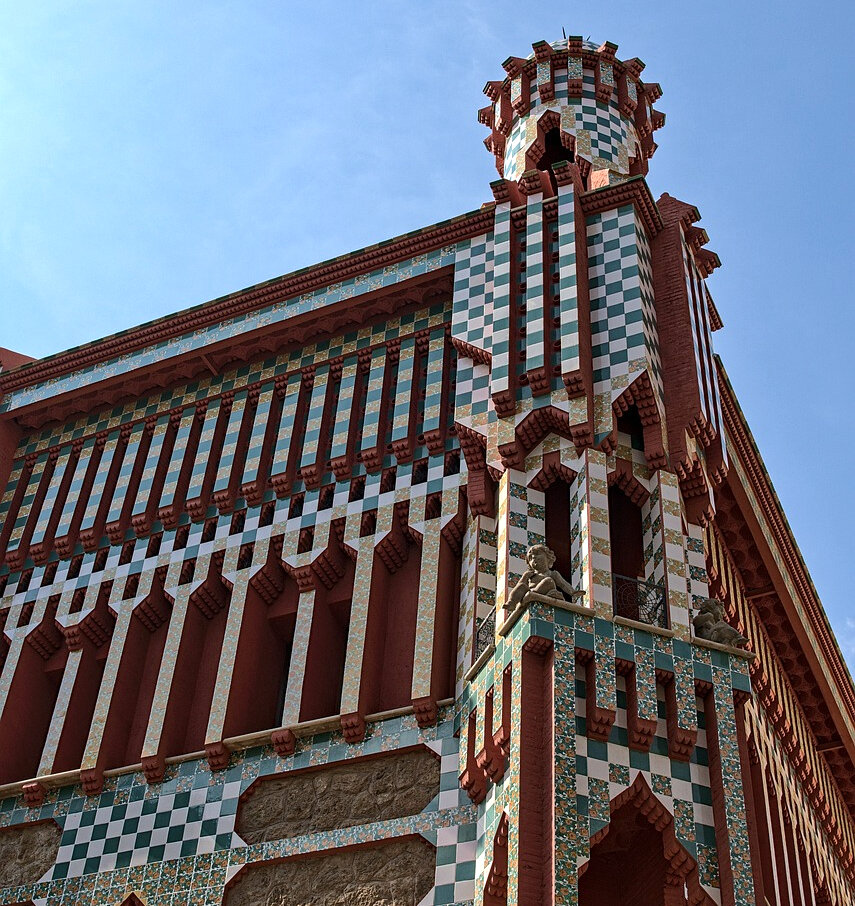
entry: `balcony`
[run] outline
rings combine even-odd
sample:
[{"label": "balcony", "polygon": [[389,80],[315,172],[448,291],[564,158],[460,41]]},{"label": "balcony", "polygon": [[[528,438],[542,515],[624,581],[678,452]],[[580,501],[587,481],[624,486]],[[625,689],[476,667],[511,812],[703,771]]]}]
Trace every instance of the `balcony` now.
[{"label": "balcony", "polygon": [[614,615],[661,628],[668,628],[668,619],[665,587],[640,580],[636,578],[613,574],[612,579]]},{"label": "balcony", "polygon": [[491,646],[494,644],[495,631],[495,611],[481,621],[476,630],[475,655],[476,660]]}]

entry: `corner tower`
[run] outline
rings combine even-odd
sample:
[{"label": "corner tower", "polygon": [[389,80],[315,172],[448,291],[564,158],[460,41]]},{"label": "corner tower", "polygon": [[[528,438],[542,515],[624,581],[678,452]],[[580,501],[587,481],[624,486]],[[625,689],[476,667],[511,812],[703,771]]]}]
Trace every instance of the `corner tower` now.
[{"label": "corner tower", "polygon": [[573,37],[505,62],[506,78],[486,85],[491,104],[479,112],[500,174],[480,209],[0,374],[0,904],[275,906],[361,902],[391,906],[749,906],[758,903],[821,906],[855,903],[855,690],[712,340],[722,323],[706,282],[719,263],[693,204],[665,195],[654,201],[645,181],[660,93],[638,62]]},{"label": "corner tower", "polygon": [[494,154],[499,175],[514,181],[531,169],[548,169],[548,165],[562,159],[575,160],[586,179],[592,170],[595,186],[646,173],[649,159],[657,149],[652,132],[664,125],[665,116],[652,106],[662,95],[658,84],[641,81],[645,64],[637,57],[623,62],[616,57],[617,45],[607,42],[598,46],[576,35],[560,42],[538,42],[533,45],[533,54],[526,58],[510,57],[503,63],[506,79],[488,82],[483,90],[492,103],[479,111],[479,121],[492,130],[484,145]]}]

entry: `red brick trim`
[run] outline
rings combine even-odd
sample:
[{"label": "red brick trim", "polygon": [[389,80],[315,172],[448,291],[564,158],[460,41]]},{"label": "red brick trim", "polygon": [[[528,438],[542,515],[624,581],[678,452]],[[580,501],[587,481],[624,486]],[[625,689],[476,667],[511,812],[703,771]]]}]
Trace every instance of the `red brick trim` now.
[{"label": "red brick trim", "polygon": [[487,204],[480,209],[420,230],[291,273],[108,337],[11,370],[0,375],[0,395],[38,383],[190,333],[252,311],[400,261],[492,230],[494,217],[492,204]]}]

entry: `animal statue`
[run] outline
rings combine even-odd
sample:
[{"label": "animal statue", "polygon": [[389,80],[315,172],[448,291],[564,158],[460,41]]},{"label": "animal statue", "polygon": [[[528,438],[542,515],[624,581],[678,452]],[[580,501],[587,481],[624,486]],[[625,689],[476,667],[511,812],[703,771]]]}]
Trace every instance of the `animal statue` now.
[{"label": "animal statue", "polygon": [[745,648],[750,641],[724,620],[725,613],[723,604],[719,601],[714,599],[707,599],[701,606],[693,621],[696,637],[732,647]]}]

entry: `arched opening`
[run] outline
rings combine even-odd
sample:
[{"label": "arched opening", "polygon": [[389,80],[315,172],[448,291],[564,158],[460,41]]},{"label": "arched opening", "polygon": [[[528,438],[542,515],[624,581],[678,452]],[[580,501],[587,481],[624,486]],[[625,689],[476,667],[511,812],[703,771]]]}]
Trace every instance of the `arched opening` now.
[{"label": "arched opening", "polygon": [[[270,557],[262,570],[252,578],[247,592],[223,732],[226,738],[279,726],[282,713],[293,644],[299,596],[299,589],[294,579],[285,571],[271,545]],[[257,669],[261,663],[264,670]]]},{"label": "arched opening", "polygon": [[60,596],[56,595],[48,601],[43,619],[30,633],[22,647],[0,721],[0,738],[5,742],[0,748],[0,784],[29,779],[36,775],[68,657],[68,649],[54,619]]},{"label": "arched opening", "polygon": [[579,889],[579,906],[664,906],[664,895],[666,867],[661,834],[652,827],[646,818],[630,805],[626,805],[613,815],[606,832],[591,849],[591,858],[580,878]]},{"label": "arched opening", "polygon": [[570,485],[562,478],[558,478],[550,484],[545,493],[545,526],[546,544],[556,555],[554,568],[569,581],[572,577]]},{"label": "arched opening", "polygon": [[404,522],[406,515],[399,510],[395,513],[392,529],[375,548],[362,669],[360,703],[366,715],[409,705],[411,697],[421,561],[421,545]]},{"label": "arched opening", "polygon": [[55,755],[52,769],[55,773],[69,771],[80,767],[94,712],[97,701],[115,623],[115,616],[108,606],[109,586],[103,585],[94,608],[79,624],[80,661]]},{"label": "arched opening", "polygon": [[322,555],[315,571],[317,579],[301,701],[300,721],[339,715],[355,573],[354,563],[336,539],[334,531],[329,545]]},{"label": "arched opening", "polygon": [[661,586],[645,581],[645,555],[643,519],[641,505],[648,497],[646,490],[631,475],[628,465],[609,476],[608,508],[613,600],[614,614],[625,618],[665,627],[668,619],[664,590]]},{"label": "arched opening", "polygon": [[611,802],[611,817],[608,825],[591,838],[590,860],[580,868],[578,906],[669,906],[676,903],[693,903],[699,906],[712,906],[713,901],[700,885],[696,862],[676,839],[672,816],[652,793],[640,772],[630,786]]},{"label": "arched opening", "polygon": [[163,592],[162,577],[156,574],[150,593],[133,611],[123,650],[101,746],[100,760],[105,770],[138,763],[140,760],[167,635],[173,601]]},{"label": "arched opening", "polygon": [[556,126],[548,130],[543,136],[542,142],[544,150],[536,163],[536,169],[547,172],[551,185],[552,191],[557,194],[557,183],[552,168],[553,164],[564,161],[570,163],[574,162],[574,153],[564,145],[560,127]]},{"label": "arched opening", "polygon": [[230,594],[212,563],[206,581],[194,591],[188,603],[165,716],[159,749],[164,758],[203,749],[228,615]]}]

